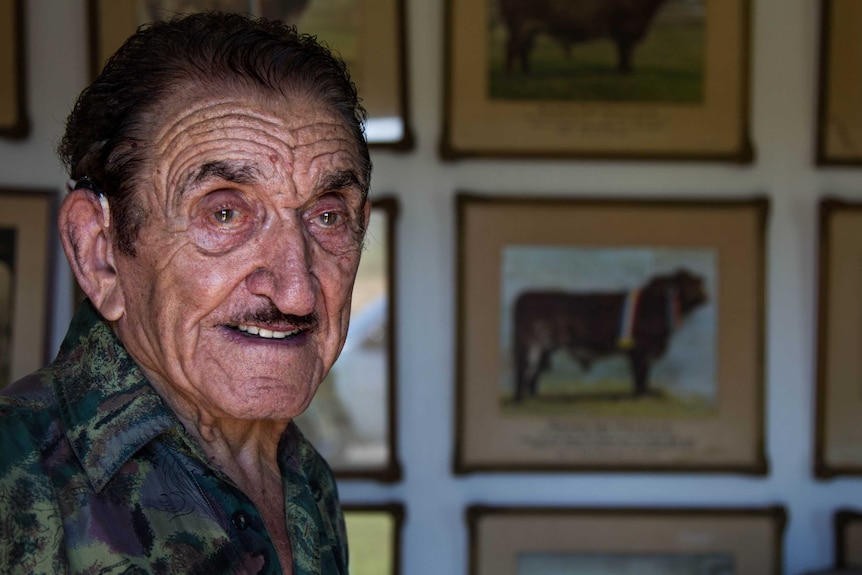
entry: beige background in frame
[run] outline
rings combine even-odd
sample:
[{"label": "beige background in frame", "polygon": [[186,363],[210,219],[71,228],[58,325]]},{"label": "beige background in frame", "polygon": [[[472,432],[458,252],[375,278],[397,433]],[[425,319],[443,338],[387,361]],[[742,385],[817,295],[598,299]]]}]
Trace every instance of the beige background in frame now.
[{"label": "beige background in frame", "polygon": [[10,381],[14,381],[43,366],[45,361],[48,292],[50,277],[49,260],[53,210],[51,197],[46,194],[6,194],[0,193],[0,227],[15,228],[17,232],[16,243],[16,268],[14,278],[14,306],[12,331],[13,341]]},{"label": "beige background in frame", "polygon": [[[763,463],[761,399],[758,390],[762,389],[762,321],[761,294],[763,273],[761,214],[751,205],[729,207],[659,204],[646,208],[644,204],[577,204],[495,203],[491,202],[469,203],[463,220],[464,272],[461,296],[464,300],[463,338],[464,356],[459,383],[463,423],[460,454],[465,466],[503,466],[638,467],[648,469],[747,467],[753,470]],[[718,409],[715,419],[653,421],[636,418],[581,417],[575,418],[503,418],[499,416],[499,349],[501,254],[502,246],[531,244],[615,247],[649,246],[713,248],[718,251],[718,312],[717,355]],[[528,438],[550,433],[549,425],[564,425],[574,420],[585,429],[614,425],[632,430],[618,433],[616,445],[569,445],[540,450],[528,445]],[[642,444],[624,448],[619,440],[651,433],[690,439],[693,443],[685,448],[657,448],[644,451]]]},{"label": "beige background in frame", "polygon": [[825,327],[826,346],[821,398],[824,403],[823,434],[823,459],[827,466],[862,468],[862,428],[858,425],[862,412],[862,212],[856,210],[832,211],[828,240],[830,248],[826,298],[828,308]]},{"label": "beige background in frame", "polygon": [[[393,116],[402,116],[402,104],[400,100],[399,65],[399,11],[398,0],[358,0],[361,6],[362,18],[360,45],[362,53],[361,64],[350,69],[370,118]],[[103,39],[98,46],[97,62],[99,69],[104,62],[138,26],[135,0],[94,0],[98,14],[98,38]]]},{"label": "beige background in frame", "polygon": [[857,0],[831,0],[829,19],[824,29],[828,35],[826,46],[825,64],[830,72],[823,80],[826,98],[822,121],[822,155],[833,160],[859,160],[862,155],[862,103],[862,45],[859,41],[859,36],[862,31],[862,4]]},{"label": "beige background in frame", "polygon": [[[652,156],[659,155],[710,156],[739,156],[749,154],[747,139],[747,47],[745,43],[747,0],[707,0],[704,106],[680,106],[653,104],[543,103],[493,102],[487,98],[488,24],[488,0],[450,0],[451,20],[450,30],[449,115],[447,121],[448,145],[457,153],[525,153]],[[608,119],[614,130],[602,130]],[[637,129],[639,123],[649,125],[649,129]]]},{"label": "beige background in frame", "polygon": [[566,516],[559,514],[490,515],[482,518],[475,552],[479,557],[479,567],[474,575],[517,575],[517,553],[524,552],[682,553],[730,553],[734,556],[736,573],[766,575],[779,572],[774,555],[781,545],[776,539],[776,517],[768,514],[684,514],[616,513],[612,511],[605,514],[584,512]]},{"label": "beige background in frame", "polygon": [[19,107],[17,102],[18,94],[18,79],[16,61],[16,36],[14,10],[14,0],[0,0],[0,79],[4,80],[0,82],[0,127],[16,125]]}]

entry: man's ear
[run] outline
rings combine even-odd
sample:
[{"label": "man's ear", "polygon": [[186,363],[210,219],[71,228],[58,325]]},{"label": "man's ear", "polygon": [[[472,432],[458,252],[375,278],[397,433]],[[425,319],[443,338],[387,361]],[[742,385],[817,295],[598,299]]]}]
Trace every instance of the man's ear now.
[{"label": "man's ear", "polygon": [[77,189],[69,193],[61,204],[58,215],[58,226],[64,251],[80,287],[103,317],[109,321],[116,321],[124,314],[124,300],[116,269],[110,230],[111,222],[110,211],[107,200],[89,190]]}]

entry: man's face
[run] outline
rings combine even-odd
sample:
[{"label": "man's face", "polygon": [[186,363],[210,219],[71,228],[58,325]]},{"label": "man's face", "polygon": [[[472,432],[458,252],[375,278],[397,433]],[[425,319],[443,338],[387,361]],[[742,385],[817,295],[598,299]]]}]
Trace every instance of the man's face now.
[{"label": "man's face", "polygon": [[339,117],[311,101],[272,99],[247,94],[199,95],[170,105],[155,136],[137,193],[147,215],[132,257],[115,252],[125,309],[116,327],[120,339],[157,388],[212,416],[247,419],[290,418],[304,410],[341,350],[348,326],[351,293],[370,207],[364,200],[362,160],[351,132]]}]

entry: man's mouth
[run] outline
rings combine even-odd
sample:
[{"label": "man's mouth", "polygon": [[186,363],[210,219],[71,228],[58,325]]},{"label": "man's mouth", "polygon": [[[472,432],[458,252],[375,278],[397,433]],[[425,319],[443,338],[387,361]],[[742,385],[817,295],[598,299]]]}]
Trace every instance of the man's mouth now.
[{"label": "man's mouth", "polygon": [[279,331],[263,328],[253,325],[240,324],[236,327],[240,331],[255,336],[268,339],[282,339],[299,334],[302,329],[297,329],[290,331]]}]

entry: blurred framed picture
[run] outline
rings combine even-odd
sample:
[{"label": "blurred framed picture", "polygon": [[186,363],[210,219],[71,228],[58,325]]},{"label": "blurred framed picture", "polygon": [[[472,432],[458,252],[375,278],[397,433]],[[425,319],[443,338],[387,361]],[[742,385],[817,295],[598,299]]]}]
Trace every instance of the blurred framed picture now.
[{"label": "blurred framed picture", "polygon": [[851,509],[839,509],[834,516],[835,548],[835,567],[843,569],[862,569],[862,512]]},{"label": "blurred framed picture", "polygon": [[823,198],[819,206],[819,236],[817,378],[814,474],[820,478],[828,478],[838,475],[862,475],[862,432],[858,424],[862,414],[862,294],[862,202],[841,200],[836,198]]},{"label": "blurred framed picture", "polygon": [[307,410],[297,420],[298,425],[328,462],[338,478],[365,478],[392,481],[400,480],[401,470],[397,455],[395,352],[397,338],[395,332],[396,291],[395,286],[395,230],[399,204],[393,197],[372,200],[372,214],[353,294],[350,324],[346,341],[341,354]]},{"label": "blurred framed picture", "polygon": [[445,106],[441,155],[448,159],[477,156],[504,157],[574,157],[636,159],[694,159],[750,162],[754,156],[749,136],[749,0],[665,0],[582,2],[559,0],[447,0]]},{"label": "blurred framed picture", "polygon": [[401,532],[406,513],[403,505],[395,503],[362,505],[358,504],[343,504],[343,509],[345,518],[350,556],[350,575],[401,575]]},{"label": "blurred framed picture", "polygon": [[0,81],[0,132],[0,136],[11,138],[23,138],[29,133],[29,123],[26,109],[25,34],[24,0],[0,0]]},{"label": "blurred framed picture", "polygon": [[622,509],[495,507],[472,506],[467,512],[470,540],[470,575],[540,575],[570,573],[588,573],[598,575],[612,575],[626,573],[676,573],[720,575],[749,574],[778,575],[782,573],[782,551],[786,512],[781,507],[725,509]]},{"label": "blurred framed picture", "polygon": [[410,150],[414,144],[408,107],[405,14],[405,0],[90,0],[91,65],[94,78],[107,59],[141,23],[168,18],[175,14],[209,10],[217,10],[246,13],[284,21],[296,25],[299,31],[315,35],[346,61],[368,115],[366,134],[369,144],[376,147]]},{"label": "blurred framed picture", "polygon": [[820,165],[850,165],[862,163],[862,112],[858,103],[862,97],[862,53],[859,49],[858,39],[862,26],[862,7],[857,0],[821,0],[821,18],[819,80],[816,162]]},{"label": "blurred framed picture", "polygon": [[462,193],[457,196],[457,340],[455,472],[589,470],[765,473],[763,374],[766,199],[710,200],[664,200],[489,197]]},{"label": "blurred framed picture", "polygon": [[0,190],[0,388],[45,365],[48,359],[50,331],[53,247],[55,232],[56,195],[53,191],[30,190]]}]

